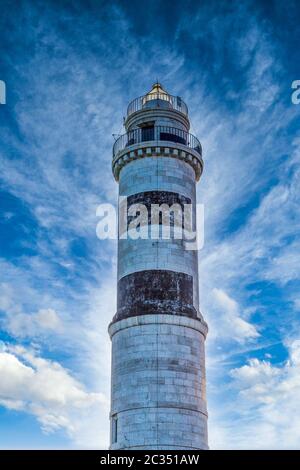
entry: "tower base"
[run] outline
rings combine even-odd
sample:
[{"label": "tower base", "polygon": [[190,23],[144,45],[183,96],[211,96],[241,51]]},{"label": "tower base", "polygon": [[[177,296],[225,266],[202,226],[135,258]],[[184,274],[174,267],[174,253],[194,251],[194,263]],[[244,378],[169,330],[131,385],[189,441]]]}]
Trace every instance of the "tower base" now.
[{"label": "tower base", "polygon": [[207,324],[199,319],[193,319],[183,316],[167,314],[147,315],[127,318],[110,324],[109,331],[112,341],[111,438],[111,449],[152,449],[167,450],[208,449],[207,436],[207,415],[205,395],[205,372],[204,343],[207,332]]}]

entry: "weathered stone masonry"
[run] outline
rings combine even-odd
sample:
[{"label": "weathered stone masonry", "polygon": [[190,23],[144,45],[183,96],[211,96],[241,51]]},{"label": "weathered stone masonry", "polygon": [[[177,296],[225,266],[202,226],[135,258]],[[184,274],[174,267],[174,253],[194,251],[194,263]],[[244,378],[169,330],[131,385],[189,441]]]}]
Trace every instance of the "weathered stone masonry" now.
[{"label": "weathered stone masonry", "polygon": [[[184,241],[173,238],[145,239],[132,240],[119,238],[118,249],[118,294],[117,311],[109,327],[112,344],[111,418],[111,449],[207,449],[207,416],[205,392],[205,362],[204,343],[208,328],[199,310],[198,281],[198,260],[196,251],[186,250]],[[182,207],[191,202],[195,207],[196,197],[196,181],[200,178],[203,166],[201,146],[198,140],[189,133],[189,123],[186,106],[181,99],[170,95],[162,89],[158,83],[148,94],[133,101],[129,106],[125,124],[127,133],[119,138],[114,147],[113,170],[116,179],[119,183],[119,195],[127,197],[127,205],[143,203],[148,209],[153,204],[178,204]]]},{"label": "weathered stone masonry", "polygon": [[185,315],[190,317],[197,318],[197,312],[193,305],[193,281],[192,277],[184,273],[175,272],[159,269],[142,271],[127,275],[120,279],[118,283],[118,297],[117,306],[118,310],[114,320],[115,321],[132,316],[140,315],[142,310],[143,315],[156,313],[167,314],[171,311],[173,315]]}]

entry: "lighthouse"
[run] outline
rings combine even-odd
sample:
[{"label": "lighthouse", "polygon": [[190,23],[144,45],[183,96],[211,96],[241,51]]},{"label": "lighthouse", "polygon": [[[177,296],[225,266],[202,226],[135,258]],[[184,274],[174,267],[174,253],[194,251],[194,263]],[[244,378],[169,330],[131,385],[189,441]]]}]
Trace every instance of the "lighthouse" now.
[{"label": "lighthouse", "polygon": [[[177,207],[183,214],[185,208],[191,208],[189,212],[191,225],[195,228],[196,220],[196,185],[203,171],[202,149],[199,140],[189,132],[190,126],[187,106],[181,98],[169,94],[159,83],[155,83],[148,93],[135,99],[129,104],[125,121],[125,133],[116,140],[113,149],[112,171],[119,188],[120,204],[126,204],[125,226],[123,214],[119,219],[117,302],[117,310],[109,326],[109,333],[112,343],[110,433],[110,449],[136,450],[141,449],[184,449],[208,449],[205,365],[205,342],[207,327],[199,308],[198,279],[198,254],[196,249],[191,249],[190,239],[176,236],[176,229],[181,229],[181,222],[170,212],[169,220],[172,229],[166,237],[162,231],[166,219],[160,214],[154,221],[150,216],[152,207]],[[129,224],[134,218],[130,208],[143,207],[147,209],[147,216],[142,217],[140,227],[141,236],[130,236]]]}]

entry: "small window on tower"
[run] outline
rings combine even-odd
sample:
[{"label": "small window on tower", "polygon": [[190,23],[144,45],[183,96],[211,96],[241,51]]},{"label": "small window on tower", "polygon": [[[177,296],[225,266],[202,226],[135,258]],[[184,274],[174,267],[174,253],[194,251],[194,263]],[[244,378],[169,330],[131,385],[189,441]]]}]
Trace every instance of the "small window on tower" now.
[{"label": "small window on tower", "polygon": [[150,141],[154,140],[154,126],[152,125],[147,125],[149,126],[144,126],[140,129],[142,129],[141,142]]},{"label": "small window on tower", "polygon": [[112,428],[112,443],[116,443],[117,441],[117,418],[118,417],[114,416],[112,418],[112,424],[111,422]]}]

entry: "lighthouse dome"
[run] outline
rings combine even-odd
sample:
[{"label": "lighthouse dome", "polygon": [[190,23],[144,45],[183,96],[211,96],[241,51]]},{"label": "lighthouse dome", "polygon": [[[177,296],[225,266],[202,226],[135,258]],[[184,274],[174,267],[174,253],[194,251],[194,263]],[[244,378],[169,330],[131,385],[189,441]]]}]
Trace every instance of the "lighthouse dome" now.
[{"label": "lighthouse dome", "polygon": [[155,82],[157,83],[154,83],[151,90],[145,95],[144,95],[142,103],[143,104],[143,108],[163,107],[168,108],[172,108],[172,96],[167,93],[159,82]]}]

